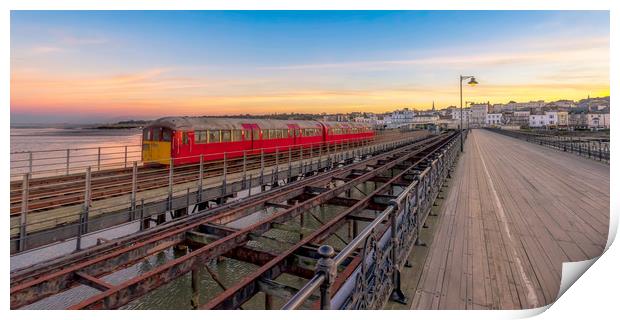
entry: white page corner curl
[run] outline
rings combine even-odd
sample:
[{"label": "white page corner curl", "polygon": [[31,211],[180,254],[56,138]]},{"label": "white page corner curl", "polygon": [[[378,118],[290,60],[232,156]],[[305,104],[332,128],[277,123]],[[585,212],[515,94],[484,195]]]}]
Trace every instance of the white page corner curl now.
[{"label": "white page corner curl", "polygon": [[600,256],[593,259],[575,262],[567,262],[563,263],[562,268],[562,274],[559,292],[556,301],[590,268],[598,259]]}]

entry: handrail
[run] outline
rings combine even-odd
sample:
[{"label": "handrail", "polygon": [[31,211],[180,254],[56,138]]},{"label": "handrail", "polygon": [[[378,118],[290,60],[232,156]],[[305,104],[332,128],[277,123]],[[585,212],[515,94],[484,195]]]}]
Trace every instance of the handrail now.
[{"label": "handrail", "polygon": [[[419,179],[414,181],[404,188],[396,198],[391,200],[389,205],[369,224],[332,259],[329,254],[330,250],[333,251],[330,246],[323,246],[318,249],[318,252],[321,257],[317,263],[317,268],[314,276],[292,297],[283,305],[282,310],[291,310],[299,308],[317,289],[321,288],[321,309],[331,309],[328,290],[330,278],[335,276],[328,273],[335,272],[336,268],[344,262],[359,246],[363,244],[372,233],[386,218],[390,217],[392,231],[392,241],[397,242],[396,235],[396,227],[397,211],[406,198],[425,178],[430,170],[428,167],[418,175]],[[392,251],[394,252],[396,244],[392,243]],[[434,160],[430,166],[434,166]],[[452,143],[450,146],[455,147]],[[397,281],[401,281],[399,277]]]}]

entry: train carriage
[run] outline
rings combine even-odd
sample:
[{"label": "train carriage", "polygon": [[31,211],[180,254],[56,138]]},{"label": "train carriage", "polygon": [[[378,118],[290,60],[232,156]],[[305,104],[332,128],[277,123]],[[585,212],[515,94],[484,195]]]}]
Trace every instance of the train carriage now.
[{"label": "train carriage", "polygon": [[369,140],[374,138],[374,132],[370,126],[364,123],[348,122],[322,122],[324,129],[325,142],[331,144],[349,141],[360,140]]},{"label": "train carriage", "polygon": [[201,157],[206,161],[223,159],[225,154],[227,158],[239,158],[244,154],[271,153],[278,151],[286,151],[290,148],[317,146],[323,143],[347,140],[371,140],[374,134],[371,128],[364,124],[292,120],[278,120],[190,117],[166,117],[155,121],[143,129],[143,140],[142,159],[145,164],[161,164],[168,165],[172,160],[175,165],[179,165],[199,162]]}]

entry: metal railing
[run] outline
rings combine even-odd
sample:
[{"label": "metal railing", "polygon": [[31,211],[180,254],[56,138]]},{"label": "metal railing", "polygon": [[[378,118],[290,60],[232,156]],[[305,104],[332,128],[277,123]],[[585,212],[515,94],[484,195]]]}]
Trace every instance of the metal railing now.
[{"label": "metal railing", "polygon": [[[136,161],[138,165],[142,165],[142,144],[133,144],[129,145],[117,145],[97,147],[57,149],[10,152],[10,163],[11,181],[21,180],[24,173],[29,173],[31,178],[38,178],[64,175],[65,176],[76,173],[83,173],[89,166],[93,172],[98,171],[131,167],[132,163]],[[384,135],[389,135],[396,132],[390,131],[378,131],[375,136],[380,137]]]},{"label": "metal railing", "polygon": [[[315,275],[281,308],[287,310],[296,309],[303,305],[316,291],[320,291],[320,309],[379,309],[386,303],[388,298],[401,302],[406,300],[400,286],[400,271],[405,264],[410,251],[418,239],[420,231],[431,209],[432,205],[458,154],[459,144],[458,139],[452,141],[431,159],[422,170],[411,170],[415,180],[401,191],[399,195],[390,201],[390,205],[384,210],[369,224],[343,249],[334,257],[335,251],[330,245],[319,246],[318,252],[321,258],[317,262]],[[336,293],[332,295],[334,284],[339,273],[338,268],[348,258],[357,253],[359,263],[342,284]],[[389,220],[389,227],[381,231],[384,220]]]},{"label": "metal railing", "polygon": [[[126,170],[115,172],[97,172],[90,166],[81,174],[72,175],[71,179],[50,181],[45,184],[34,183],[29,173],[24,174],[21,185],[11,189],[11,252],[19,252],[43,245],[44,239],[62,240],[77,237],[76,248],[80,249],[82,245],[80,240],[85,234],[118,224],[139,220],[139,230],[146,228],[153,222],[158,224],[174,218],[189,214],[190,206],[200,204],[210,205],[208,201],[222,199],[242,190],[248,190],[248,196],[252,195],[253,189],[295,179],[307,173],[334,166],[357,157],[362,157],[414,141],[417,137],[409,137],[400,140],[374,144],[367,140],[343,140],[330,143],[315,143],[284,147],[265,148],[256,153],[242,152],[232,157],[227,153],[198,155],[198,163],[176,166],[172,160],[168,167],[138,167],[138,161],[133,161]],[[207,156],[220,155],[220,160],[204,161]]]},{"label": "metal railing", "polygon": [[564,135],[557,135],[510,130],[506,130],[493,128],[487,128],[487,130],[541,145],[547,147],[566,152],[570,152],[585,157],[607,163],[610,163],[610,140],[604,138]]},{"label": "metal railing", "polygon": [[112,146],[81,148],[53,149],[49,150],[10,152],[10,162],[11,180],[19,179],[26,173],[30,174],[30,178],[39,177],[46,177],[60,175],[68,175],[74,173],[81,173],[89,167],[94,171],[97,171],[116,168],[128,168],[134,161],[141,162],[141,145],[121,145],[117,146]]}]

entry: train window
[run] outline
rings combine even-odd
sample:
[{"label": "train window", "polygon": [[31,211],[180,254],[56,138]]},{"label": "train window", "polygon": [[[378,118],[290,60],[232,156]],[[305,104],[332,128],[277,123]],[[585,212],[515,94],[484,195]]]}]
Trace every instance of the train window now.
[{"label": "train window", "polygon": [[247,142],[248,141],[252,139],[252,135],[251,130],[244,130],[244,138]]},{"label": "train window", "polygon": [[261,138],[262,131],[261,131],[257,129],[253,129],[252,138],[254,140],[260,140]]},{"label": "train window", "polygon": [[281,138],[286,138],[287,136],[287,130],[280,129],[279,131],[278,129],[278,137]]},{"label": "train window", "polygon": [[195,135],[194,140],[195,138],[195,143],[200,144],[208,143],[207,142],[207,131],[205,130],[198,130],[200,131],[195,131]]},{"label": "train window", "polygon": [[219,143],[220,141],[220,131],[218,130],[209,130],[208,133],[208,142],[211,143]]},{"label": "train window", "polygon": [[147,141],[151,141],[152,139],[151,129],[149,128],[148,128],[143,131],[143,140]]},{"label": "train window", "polygon": [[164,127],[162,137],[162,141],[169,142],[171,141],[171,130]]},{"label": "train window", "polygon": [[233,130],[232,133],[233,133],[232,137],[232,141],[242,141],[242,131],[240,130]]},{"label": "train window", "polygon": [[153,131],[153,141],[159,141],[160,139],[161,128],[155,128],[151,131]]},{"label": "train window", "polygon": [[221,142],[231,142],[231,131],[229,130],[222,130],[221,133]]},{"label": "train window", "polygon": [[185,145],[189,144],[189,140],[188,133],[186,132],[182,132],[182,144]]}]

